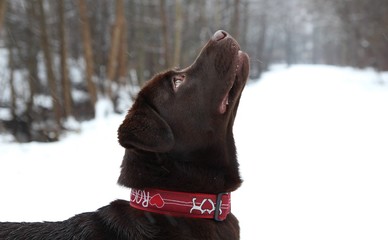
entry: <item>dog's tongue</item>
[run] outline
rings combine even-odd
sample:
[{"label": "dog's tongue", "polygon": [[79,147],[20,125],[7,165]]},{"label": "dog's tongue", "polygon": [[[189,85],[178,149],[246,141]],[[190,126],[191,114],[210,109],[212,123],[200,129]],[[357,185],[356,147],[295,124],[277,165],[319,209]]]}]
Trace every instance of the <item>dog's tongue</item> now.
[{"label": "dog's tongue", "polygon": [[224,97],[219,108],[219,111],[222,115],[223,114],[226,112],[227,106],[229,103],[229,91]]}]

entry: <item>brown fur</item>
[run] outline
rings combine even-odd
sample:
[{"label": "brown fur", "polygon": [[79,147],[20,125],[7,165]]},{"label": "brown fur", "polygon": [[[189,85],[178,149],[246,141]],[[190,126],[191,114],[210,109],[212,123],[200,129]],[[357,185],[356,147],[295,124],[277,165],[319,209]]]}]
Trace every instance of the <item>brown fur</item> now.
[{"label": "brown fur", "polygon": [[[237,42],[225,32],[219,31],[209,40],[192,66],[182,70],[170,70],[156,75],[141,91],[118,131],[119,143],[126,148],[119,182],[123,186],[137,188],[156,188],[177,191],[212,193],[230,192],[236,190],[241,184],[232,129],[241,94],[247,80],[249,68],[248,56],[239,50]],[[127,201],[118,200],[94,212],[81,214],[62,222],[26,223],[0,223],[0,239],[153,239],[184,240],[199,239],[218,240],[239,239],[239,228],[237,219],[231,214],[222,222],[211,220],[173,217],[166,215],[149,213],[131,208]],[[176,87],[180,80],[183,83]]]}]

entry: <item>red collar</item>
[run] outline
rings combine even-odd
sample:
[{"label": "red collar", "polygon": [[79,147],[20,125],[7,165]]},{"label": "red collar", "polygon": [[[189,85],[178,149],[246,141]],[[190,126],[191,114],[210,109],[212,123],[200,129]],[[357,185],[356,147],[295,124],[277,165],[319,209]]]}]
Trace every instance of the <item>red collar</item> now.
[{"label": "red collar", "polygon": [[229,193],[212,194],[194,193],[178,192],[155,189],[132,189],[131,192],[130,205],[135,208],[145,211],[162,214],[181,217],[213,219],[217,221],[223,221],[231,211],[231,194]]}]

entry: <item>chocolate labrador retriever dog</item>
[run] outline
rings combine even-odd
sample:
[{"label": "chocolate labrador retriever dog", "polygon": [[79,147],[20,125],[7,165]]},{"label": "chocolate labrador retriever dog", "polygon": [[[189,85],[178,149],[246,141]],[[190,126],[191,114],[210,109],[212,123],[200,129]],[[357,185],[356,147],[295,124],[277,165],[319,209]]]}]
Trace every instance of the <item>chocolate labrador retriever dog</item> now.
[{"label": "chocolate labrador retriever dog", "polygon": [[241,51],[239,45],[227,32],[219,30],[210,39],[192,65],[184,69],[167,71],[154,76],[139,93],[136,100],[118,130],[119,143],[126,149],[121,168],[121,172],[118,183],[132,189],[128,201],[118,200],[94,212],[80,214],[61,222],[25,223],[0,223],[0,239],[83,239],[182,240],[200,239],[217,240],[239,239],[239,228],[238,221],[230,211],[231,207],[230,193],[238,188],[242,182],[239,173],[236,151],[232,130],[241,94],[248,78],[249,66],[249,59],[247,54]]}]

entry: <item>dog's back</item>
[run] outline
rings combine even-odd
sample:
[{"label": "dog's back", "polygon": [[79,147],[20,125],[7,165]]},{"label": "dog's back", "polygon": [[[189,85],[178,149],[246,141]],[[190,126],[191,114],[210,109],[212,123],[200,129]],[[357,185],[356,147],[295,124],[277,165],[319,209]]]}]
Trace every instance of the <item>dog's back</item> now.
[{"label": "dog's back", "polygon": [[78,239],[89,240],[151,240],[155,239],[162,240],[193,240],[197,239],[206,240],[219,240],[238,239],[239,233],[237,220],[233,215],[229,216],[227,221],[220,223],[215,222],[211,220],[206,220],[183,218],[176,218],[165,216],[158,214],[150,214],[134,209],[129,206],[129,201],[118,200],[94,212],[83,213],[61,222],[21,223],[0,223],[0,240],[73,240]]}]

